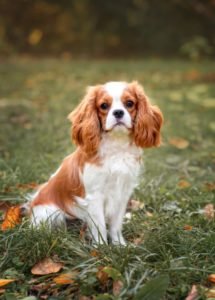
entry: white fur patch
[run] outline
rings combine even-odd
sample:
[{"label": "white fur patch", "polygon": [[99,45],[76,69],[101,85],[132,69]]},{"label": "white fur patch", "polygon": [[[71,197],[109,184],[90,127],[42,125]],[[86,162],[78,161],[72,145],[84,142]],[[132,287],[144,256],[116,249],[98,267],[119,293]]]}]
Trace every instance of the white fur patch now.
[{"label": "white fur patch", "polygon": [[[107,93],[112,97],[112,104],[107,116],[106,123],[106,130],[110,130],[114,128],[121,128],[125,127],[130,128],[132,127],[132,123],[130,115],[126,108],[125,108],[121,98],[123,93],[123,92],[127,86],[128,85],[124,82],[109,82],[104,85],[104,88]],[[119,126],[118,121],[114,115],[114,111],[116,111],[117,110],[122,110],[124,113],[123,117],[120,120],[120,124]]]},{"label": "white fur patch", "polygon": [[43,222],[46,222],[51,225],[54,224],[59,225],[65,222],[65,215],[59,208],[52,204],[49,204],[45,205],[37,205],[33,207],[32,211],[31,220],[33,225],[36,226]]}]

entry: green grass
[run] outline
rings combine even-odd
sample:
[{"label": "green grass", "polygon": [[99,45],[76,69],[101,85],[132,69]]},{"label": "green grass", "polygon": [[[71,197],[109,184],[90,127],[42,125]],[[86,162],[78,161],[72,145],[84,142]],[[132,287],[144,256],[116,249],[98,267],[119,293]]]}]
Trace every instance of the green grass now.
[{"label": "green grass", "polygon": [[[0,232],[0,278],[16,278],[17,281],[7,286],[0,299],[22,299],[30,295],[43,299],[48,296],[52,299],[81,299],[80,295],[93,296],[88,299],[184,299],[194,283],[199,287],[199,299],[205,299],[203,287],[208,287],[207,276],[215,271],[215,221],[205,218],[202,210],[206,204],[214,203],[214,166],[215,158],[213,137],[215,130],[214,111],[215,103],[215,75],[214,71],[215,63],[211,61],[196,63],[162,60],[128,61],[82,61],[74,62],[54,60],[18,60],[1,63],[0,72],[0,200],[16,203],[23,202],[27,191],[18,187],[20,183],[42,183],[55,171],[62,159],[75,149],[70,143],[69,133],[70,125],[66,117],[82,97],[86,86],[111,80],[131,80],[136,79],[143,84],[147,93],[162,110],[165,118],[165,124],[163,130],[163,146],[157,149],[147,149],[144,154],[145,170],[140,182],[139,188],[135,191],[134,198],[144,202],[144,208],[132,214],[132,220],[124,225],[124,234],[129,242],[128,247],[98,246],[98,256],[94,257],[91,253],[93,247],[86,241],[79,238],[80,224],[70,224],[68,229],[63,228],[49,232],[46,227],[36,231],[29,227],[28,220],[24,220],[23,224],[11,230]],[[42,258],[56,255],[64,264],[64,271],[79,270],[75,285],[59,286],[51,285],[54,275],[38,277],[31,275],[31,267]],[[103,285],[98,279],[96,275],[100,266],[110,266],[113,274]],[[188,140],[189,144],[185,149],[178,149],[168,142],[176,136]],[[120,295],[113,296],[112,291],[113,281],[119,279],[124,282]],[[182,179],[190,183],[189,187],[181,188],[178,184]],[[143,241],[136,246],[131,243],[141,236]],[[50,285],[43,288],[34,287],[43,282]],[[185,225],[191,225],[193,230],[184,230]],[[147,216],[150,211],[152,216]]]}]

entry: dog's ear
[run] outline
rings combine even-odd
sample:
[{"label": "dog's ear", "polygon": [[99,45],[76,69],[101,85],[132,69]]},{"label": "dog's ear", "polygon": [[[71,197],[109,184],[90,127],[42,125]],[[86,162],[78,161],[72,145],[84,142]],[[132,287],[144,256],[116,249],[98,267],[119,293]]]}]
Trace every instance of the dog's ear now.
[{"label": "dog's ear", "polygon": [[157,106],[151,105],[149,100],[147,96],[146,96],[142,87],[138,82],[132,82],[129,87],[135,96],[137,100],[137,110],[136,117],[134,123],[133,136],[135,144],[139,147],[146,148],[155,146],[159,146],[161,142],[161,136],[160,131],[163,121],[163,116],[160,110]]},{"label": "dog's ear", "polygon": [[93,86],[88,88],[85,96],[81,102],[75,110],[69,114],[68,118],[72,123],[72,139],[76,145],[80,146],[86,153],[91,154],[95,153],[97,151],[101,138],[101,128],[100,123],[98,117],[96,105],[96,101],[98,93],[102,86]]}]

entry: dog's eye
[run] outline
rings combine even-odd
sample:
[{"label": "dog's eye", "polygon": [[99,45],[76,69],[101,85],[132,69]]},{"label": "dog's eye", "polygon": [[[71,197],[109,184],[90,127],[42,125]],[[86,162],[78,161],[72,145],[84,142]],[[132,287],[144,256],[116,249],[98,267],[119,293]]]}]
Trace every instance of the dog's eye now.
[{"label": "dog's eye", "polygon": [[109,107],[110,106],[106,103],[102,103],[100,106],[101,109],[103,110],[107,110]]},{"label": "dog's eye", "polygon": [[127,100],[125,104],[127,108],[132,108],[134,106],[134,102],[131,100]]}]

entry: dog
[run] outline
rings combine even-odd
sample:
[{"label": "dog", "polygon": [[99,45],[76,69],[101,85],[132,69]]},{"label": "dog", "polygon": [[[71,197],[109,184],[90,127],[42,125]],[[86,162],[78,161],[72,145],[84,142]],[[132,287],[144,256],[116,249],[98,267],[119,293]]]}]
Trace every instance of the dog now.
[{"label": "dog", "polygon": [[59,168],[46,183],[40,186],[28,204],[32,223],[36,226],[47,220],[51,225],[60,225],[67,218],[78,218],[86,222],[92,240],[96,243],[107,243],[108,236],[113,244],[127,245],[122,233],[123,219],[127,205],[133,191],[137,184],[141,166],[142,149],[152,147],[159,146],[161,142],[161,128],[163,121],[163,116],[159,108],[151,104],[142,87],[138,82],[134,81],[130,83],[115,81],[89,87],[83,99],[74,111],[69,114],[68,118],[72,123],[71,137],[77,147],[75,152],[66,157]]}]

